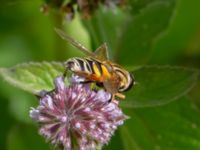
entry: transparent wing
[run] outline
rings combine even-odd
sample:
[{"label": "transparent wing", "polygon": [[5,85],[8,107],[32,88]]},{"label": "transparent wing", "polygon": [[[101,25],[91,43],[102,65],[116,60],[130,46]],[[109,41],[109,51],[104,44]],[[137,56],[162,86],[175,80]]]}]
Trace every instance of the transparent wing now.
[{"label": "transparent wing", "polygon": [[94,53],[95,53],[97,58],[101,60],[107,60],[108,58],[108,51],[107,44],[105,43],[103,44],[98,48],[96,50]]},{"label": "transparent wing", "polygon": [[84,53],[89,56],[97,58],[96,57],[96,55],[88,49],[84,47],[84,46],[74,39],[69,36],[63,31],[59,29],[55,28],[55,30],[62,39],[68,42],[80,50]]},{"label": "transparent wing", "polygon": [[103,81],[103,84],[105,88],[108,92],[113,94],[118,93],[118,89],[120,81],[117,75],[116,74],[112,74],[112,77],[108,80]]}]

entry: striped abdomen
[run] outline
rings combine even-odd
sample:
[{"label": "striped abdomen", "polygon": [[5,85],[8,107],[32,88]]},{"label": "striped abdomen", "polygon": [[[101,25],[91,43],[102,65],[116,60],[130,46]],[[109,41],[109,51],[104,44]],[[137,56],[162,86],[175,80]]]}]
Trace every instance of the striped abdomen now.
[{"label": "striped abdomen", "polygon": [[94,59],[86,58],[85,59],[76,57],[74,58],[70,58],[72,59],[67,60],[65,64],[66,68],[79,75],[80,76],[85,77],[87,79],[95,81],[102,82],[106,79],[110,77],[110,74],[106,66],[100,62]]},{"label": "striped abdomen", "polygon": [[[119,92],[122,92],[127,90],[131,88],[133,84],[134,80],[130,73],[122,68],[116,64],[110,63],[104,64],[95,59],[89,58],[84,59],[75,57],[76,58],[72,58],[66,61],[65,65],[67,66],[65,67],[78,75],[83,77],[90,81],[104,82],[106,80],[119,80],[119,84],[117,88]],[[117,75],[117,79],[113,79],[112,77],[112,73],[113,74]]]}]

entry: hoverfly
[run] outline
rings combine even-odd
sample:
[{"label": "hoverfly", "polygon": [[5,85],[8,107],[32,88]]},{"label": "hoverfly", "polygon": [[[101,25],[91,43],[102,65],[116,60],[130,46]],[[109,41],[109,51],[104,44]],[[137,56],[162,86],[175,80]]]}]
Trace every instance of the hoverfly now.
[{"label": "hoverfly", "polygon": [[75,74],[79,76],[84,78],[86,82],[94,82],[98,85],[100,86],[100,85],[104,87],[106,91],[112,94],[112,96],[111,100],[115,100],[114,99],[116,95],[118,98],[124,99],[126,97],[121,92],[127,91],[128,90],[132,87],[134,83],[134,79],[132,75],[126,70],[119,65],[113,62],[108,59],[108,49],[106,43],[103,44],[93,52],[86,48],[81,44],[72,38],[68,36],[65,32],[59,29],[55,29],[56,31],[60,36],[60,37],[74,46],[87,55],[89,57],[83,58],[76,57],[68,59],[65,63],[64,63],[66,71],[69,70],[73,72]]}]

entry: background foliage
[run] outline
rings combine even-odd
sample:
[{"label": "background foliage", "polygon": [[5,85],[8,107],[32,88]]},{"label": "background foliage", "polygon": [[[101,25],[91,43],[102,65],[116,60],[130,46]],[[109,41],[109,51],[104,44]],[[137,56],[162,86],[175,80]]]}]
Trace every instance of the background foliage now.
[{"label": "background foliage", "polygon": [[[108,146],[103,149],[123,149],[132,150],[161,149],[165,150],[178,149],[200,149],[200,81],[198,75],[200,64],[200,15],[199,11],[200,1],[196,0],[191,1],[185,0],[130,0],[131,9],[127,10],[113,9],[109,10],[102,7],[98,10],[91,20],[84,20],[77,14],[75,19],[71,22],[62,22],[62,19],[56,11],[51,11],[47,17],[38,10],[43,2],[39,0],[31,1],[8,0],[10,1],[2,1],[0,7],[0,71],[1,75],[4,80],[0,80],[0,114],[1,118],[0,131],[0,149],[11,150],[44,149],[50,149],[49,145],[45,143],[44,139],[37,134],[37,127],[30,119],[28,115],[29,107],[37,105],[37,99],[32,95],[9,85],[4,81],[6,81],[29,92],[36,92],[44,88],[51,89],[52,84],[51,79],[63,71],[62,65],[58,63],[48,63],[44,61],[63,61],[72,56],[84,56],[58,37],[54,31],[54,27],[61,27],[65,29],[69,34],[89,48],[94,49],[104,42],[108,42],[110,57],[124,66],[132,72],[135,76],[137,84],[132,90],[126,93],[127,99],[121,103],[123,110],[131,117],[117,132]],[[43,61],[42,64],[32,63],[38,61]],[[32,62],[27,64],[22,64],[25,62]],[[21,64],[13,68],[17,64]]]}]

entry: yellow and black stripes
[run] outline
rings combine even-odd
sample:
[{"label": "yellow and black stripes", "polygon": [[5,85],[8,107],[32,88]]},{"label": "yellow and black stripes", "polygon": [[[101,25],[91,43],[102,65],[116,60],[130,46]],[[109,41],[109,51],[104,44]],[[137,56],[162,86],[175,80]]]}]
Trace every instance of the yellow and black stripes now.
[{"label": "yellow and black stripes", "polygon": [[76,73],[84,72],[89,75],[93,75],[93,78],[94,76],[96,80],[98,80],[102,81],[103,79],[104,78],[109,76],[109,72],[105,66],[100,62],[94,59],[93,59],[88,58],[84,59],[76,57],[74,58],[72,58],[68,60],[65,64],[66,68]]},{"label": "yellow and black stripes", "polygon": [[116,79],[112,79],[112,74],[113,74],[117,75],[120,81],[118,87],[118,91],[122,92],[127,90],[132,87],[134,80],[130,73],[119,66],[113,63],[106,63],[105,61],[105,64],[95,59],[91,58],[82,58],[76,57],[68,60],[67,61],[65,64],[66,68],[79,75],[88,79],[88,80],[95,81],[101,83],[102,83],[106,80],[114,80]]},{"label": "yellow and black stripes", "polygon": [[95,75],[99,80],[99,81],[103,82],[103,81],[108,79],[111,78],[111,72],[108,68],[108,65],[106,65],[102,63],[101,62],[96,60],[97,59],[86,59],[86,60],[90,65],[91,69],[93,70],[93,74],[95,74]]}]

